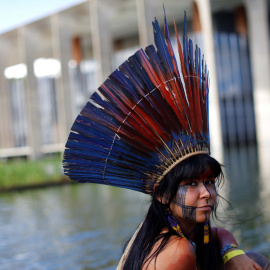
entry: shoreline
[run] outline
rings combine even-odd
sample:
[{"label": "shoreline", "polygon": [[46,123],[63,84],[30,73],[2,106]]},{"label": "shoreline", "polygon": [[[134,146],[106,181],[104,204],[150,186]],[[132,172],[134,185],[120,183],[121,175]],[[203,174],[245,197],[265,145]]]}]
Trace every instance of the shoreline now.
[{"label": "shoreline", "polygon": [[64,177],[62,179],[56,180],[45,181],[40,183],[29,184],[21,185],[16,185],[8,187],[0,187],[0,193],[6,193],[20,191],[24,191],[34,189],[45,188],[49,188],[49,187],[65,185],[74,184],[77,182],[73,181],[72,181]]}]

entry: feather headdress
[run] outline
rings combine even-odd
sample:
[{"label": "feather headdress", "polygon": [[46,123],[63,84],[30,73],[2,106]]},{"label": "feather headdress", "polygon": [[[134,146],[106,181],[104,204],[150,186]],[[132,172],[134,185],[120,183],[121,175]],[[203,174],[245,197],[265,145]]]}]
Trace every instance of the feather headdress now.
[{"label": "feather headdress", "polygon": [[208,75],[205,62],[197,45],[194,52],[192,41],[187,39],[186,30],[186,14],[184,20],[183,47],[180,42],[176,26],[175,31],[177,42],[180,67],[178,67],[175,54],[173,50],[165,15],[164,37],[161,32],[157,19],[153,21],[154,36],[156,48],[152,45],[138,51],[113,72],[94,94],[78,116],[73,125],[66,146],[64,157],[64,172],[70,179],[80,182],[87,182],[103,184],[126,188],[147,193],[151,193],[155,184],[159,182],[171,169],[184,159],[196,154],[204,153],[209,154],[208,105]]}]

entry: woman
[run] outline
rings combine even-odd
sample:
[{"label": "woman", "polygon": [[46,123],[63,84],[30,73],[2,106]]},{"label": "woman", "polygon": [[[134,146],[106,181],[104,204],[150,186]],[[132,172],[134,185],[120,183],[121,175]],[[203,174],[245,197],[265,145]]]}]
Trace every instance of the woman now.
[{"label": "woman", "polygon": [[118,267],[131,270],[140,269],[216,269],[221,262],[220,248],[226,267],[240,260],[240,266],[247,265],[248,269],[261,269],[244,255],[243,251],[238,251],[233,236],[224,230],[212,229],[209,222],[211,210],[215,215],[217,193],[216,188],[223,177],[220,164],[210,156],[210,147],[208,123],[208,97],[209,85],[206,65],[198,47],[193,52],[193,44],[186,36],[186,17],[184,21],[183,50],[175,27],[175,31],[178,47],[179,69],[171,42],[165,16],[165,38],[160,29],[156,19],[153,23],[156,48],[152,45],[138,51],[112,73],[93,95],[73,124],[66,146],[64,157],[64,171],[72,180],[110,185],[130,189],[152,195],[153,200],[148,213],[141,227],[132,239]]},{"label": "woman", "polygon": [[[216,216],[217,200],[218,195],[216,189],[223,181],[223,174],[220,164],[214,159],[208,155],[204,154],[200,154],[191,157],[183,161],[168,173],[159,184],[154,191],[152,201],[145,219],[135,239],[133,239],[131,248],[127,250],[123,259],[117,269],[147,270],[162,269],[178,270],[181,269],[219,269],[223,266],[220,250],[230,243],[232,247],[224,252],[223,256],[230,251],[237,249],[237,244],[233,236],[225,230],[220,228],[209,228],[209,235],[210,241],[206,246],[204,243],[204,224],[209,222],[211,212]],[[244,254],[239,257],[233,257],[226,265],[226,269],[269,269],[267,268],[262,268],[254,261],[250,259]],[[261,265],[266,266],[268,261],[263,259]],[[175,229],[177,223],[183,232],[181,232]],[[260,254],[254,259],[259,261]],[[176,221],[172,221],[172,217],[176,217]]]}]

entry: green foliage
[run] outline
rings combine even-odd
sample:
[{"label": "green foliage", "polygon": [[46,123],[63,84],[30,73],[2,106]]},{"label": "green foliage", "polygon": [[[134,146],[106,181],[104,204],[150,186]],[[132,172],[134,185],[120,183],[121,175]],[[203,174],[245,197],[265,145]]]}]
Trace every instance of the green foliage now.
[{"label": "green foliage", "polygon": [[3,162],[0,161],[0,188],[4,188],[17,187],[29,185],[35,185],[39,184],[59,181],[63,178],[63,174],[61,160],[59,157],[51,157],[49,158],[45,158],[41,160],[36,161],[22,160],[22,159]]}]

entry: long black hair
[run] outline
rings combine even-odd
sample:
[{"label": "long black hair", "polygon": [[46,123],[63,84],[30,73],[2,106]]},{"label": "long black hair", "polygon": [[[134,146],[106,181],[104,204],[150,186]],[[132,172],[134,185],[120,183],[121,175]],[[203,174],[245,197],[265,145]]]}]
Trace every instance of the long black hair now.
[{"label": "long black hair", "polygon": [[[125,263],[123,270],[141,270],[143,265],[150,263],[151,259],[156,259],[159,253],[163,250],[171,236],[177,234],[170,226],[165,211],[165,207],[171,203],[176,195],[179,184],[181,181],[195,178],[208,169],[210,169],[213,177],[216,177],[216,186],[219,186],[223,180],[223,173],[220,163],[208,155],[204,154],[199,154],[190,157],[180,163],[169,172],[161,181],[154,190],[152,194],[152,200],[148,212],[142,225],[132,245]],[[202,270],[206,269],[209,270],[217,268],[217,259],[213,237],[210,225],[210,240],[208,245],[203,245],[203,237],[204,233],[203,228],[204,224],[199,224],[198,222],[195,229],[196,247],[196,261]],[[152,248],[160,239],[161,241],[159,246],[151,256],[149,256]],[[161,202],[159,198],[167,198],[166,205]],[[216,204],[212,213],[215,217],[217,204]],[[169,230],[165,232],[161,232],[163,228],[168,228]]]}]

